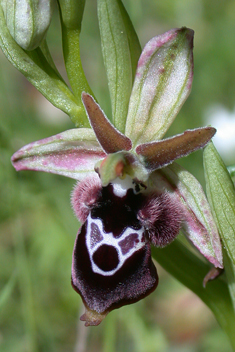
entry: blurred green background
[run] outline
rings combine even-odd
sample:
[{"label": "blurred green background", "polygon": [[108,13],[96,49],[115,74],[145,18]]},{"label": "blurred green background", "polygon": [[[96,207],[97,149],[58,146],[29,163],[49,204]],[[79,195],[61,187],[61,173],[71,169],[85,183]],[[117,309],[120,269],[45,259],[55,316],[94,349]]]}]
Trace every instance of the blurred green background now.
[{"label": "blurred green background", "polygon": [[[73,245],[79,225],[70,207],[70,194],[74,184],[73,180],[49,174],[29,172],[16,173],[10,162],[11,155],[18,149],[29,142],[47,137],[73,127],[68,117],[50,105],[8,62],[0,51],[0,352],[71,352],[129,351],[144,352],[232,352],[228,342],[209,310],[197,297],[172,278],[157,264],[160,280],[159,288],[146,299],[134,305],[112,312],[99,327],[85,328],[78,318],[83,312],[81,299],[70,286],[70,270]],[[195,30],[194,57],[195,61],[194,80],[191,94],[169,131],[168,136],[185,130],[216,122],[219,128],[218,133],[221,137],[216,143],[227,164],[235,164],[235,0],[123,0],[134,24],[142,46],[152,37],[175,27],[187,26]],[[96,0],[87,0],[81,38],[82,59],[88,80],[103,109],[110,115],[110,105],[106,79],[102,60],[96,10]],[[65,78],[61,45],[58,13],[56,10],[48,35],[48,43],[59,70]],[[202,151],[180,160],[182,165],[194,174],[204,186]]]}]

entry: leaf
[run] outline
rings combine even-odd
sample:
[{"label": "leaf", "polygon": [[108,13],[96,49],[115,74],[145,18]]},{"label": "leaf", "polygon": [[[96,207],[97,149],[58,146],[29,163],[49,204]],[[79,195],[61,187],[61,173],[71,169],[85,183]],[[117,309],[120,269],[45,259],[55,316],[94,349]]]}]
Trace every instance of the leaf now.
[{"label": "leaf", "polygon": [[227,167],[227,169],[229,173],[234,184],[235,186],[235,165],[230,165],[232,166]]},{"label": "leaf", "polygon": [[69,177],[77,180],[81,180],[88,175],[94,172],[94,166],[97,161],[105,157],[106,155],[100,147],[92,130],[90,129],[72,129],[56,135],[39,141],[28,144],[16,152],[12,157],[12,163],[17,171],[24,170],[29,170],[49,172]]},{"label": "leaf", "polygon": [[138,145],[136,149],[137,154],[141,155],[144,160],[145,167],[151,170],[157,169],[167,165],[171,163],[175,160],[182,157],[186,156],[191,153],[205,146],[213,136],[217,130],[211,127],[207,127],[205,128],[200,128],[192,130],[187,130],[183,133],[170,138],[155,142]]},{"label": "leaf", "polygon": [[207,195],[212,211],[213,215],[221,236],[224,245],[229,257],[235,267],[235,191],[233,183],[224,163],[217,151],[212,142],[204,149],[204,165],[206,184],[206,189]]},{"label": "leaf", "polygon": [[103,57],[108,80],[112,109],[113,120],[112,121],[115,127],[123,133],[124,133],[129,101],[131,90],[138,59],[141,52],[139,41],[129,17],[121,1],[119,0],[98,0],[98,15],[101,40]]},{"label": "leaf", "polygon": [[174,29],[170,31],[151,39],[145,47],[140,57],[138,64],[135,81],[131,95],[125,133],[133,141],[133,148],[139,144],[161,139],[173,121],[190,92],[193,75],[193,56],[192,52],[193,46],[193,31],[184,27],[180,29]]},{"label": "leaf", "polygon": [[14,271],[6,285],[1,289],[0,294],[0,310],[2,310],[2,309],[12,293],[16,282],[16,274]]},{"label": "leaf", "polygon": [[188,238],[200,252],[205,257],[216,267],[223,268],[222,249],[219,235],[213,218],[206,197],[200,184],[190,173],[174,162],[173,164],[152,173],[151,178],[156,188],[162,189],[174,194],[175,200],[181,208],[183,212],[183,216],[184,220],[182,230]]}]

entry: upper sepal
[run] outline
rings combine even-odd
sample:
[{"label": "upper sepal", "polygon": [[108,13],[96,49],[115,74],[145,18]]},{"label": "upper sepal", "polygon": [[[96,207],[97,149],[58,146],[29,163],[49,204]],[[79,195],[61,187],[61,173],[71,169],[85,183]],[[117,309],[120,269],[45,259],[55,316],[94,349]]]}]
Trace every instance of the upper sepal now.
[{"label": "upper sepal", "polygon": [[109,154],[124,150],[128,151],[132,148],[132,144],[131,140],[119,131],[112,125],[103,112],[100,107],[95,101],[92,96],[84,92],[82,94],[82,100],[84,105],[91,125],[93,129],[100,144],[106,153]]},{"label": "upper sepal", "polygon": [[142,144],[136,147],[136,153],[143,157],[143,161],[147,169],[154,170],[165,166],[171,163],[175,160],[182,157],[186,156],[191,153],[195,151],[204,147],[210,140],[216,132],[215,128],[209,127],[205,127],[192,130],[187,130],[182,134],[169,138],[159,141]]},{"label": "upper sepal", "polygon": [[134,148],[140,143],[144,143],[160,139],[165,133],[176,116],[179,110],[189,94],[191,89],[193,73],[193,56],[192,52],[193,46],[193,31],[184,27],[180,29],[174,29],[150,40],[145,47],[141,55],[139,60],[134,84],[130,99],[129,109],[127,118],[125,134],[132,140]]},{"label": "upper sepal", "polygon": [[98,143],[92,129],[80,128],[82,129],[72,129],[48,138],[31,143],[18,150],[12,157],[12,163],[17,171],[24,170],[44,171],[61,175],[76,179],[81,180],[88,175],[94,172],[94,164],[99,160],[105,157],[106,155]]}]

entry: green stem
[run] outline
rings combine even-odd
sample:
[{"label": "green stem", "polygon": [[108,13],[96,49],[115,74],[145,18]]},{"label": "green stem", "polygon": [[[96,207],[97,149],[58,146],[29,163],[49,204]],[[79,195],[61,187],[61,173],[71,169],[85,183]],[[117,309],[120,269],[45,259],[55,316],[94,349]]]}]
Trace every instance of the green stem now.
[{"label": "green stem", "polygon": [[79,99],[81,99],[81,93],[84,91],[92,95],[93,95],[92,91],[86,79],[83,69],[80,56],[80,50],[79,43],[80,29],[69,29],[62,23],[62,29],[63,49],[65,64],[68,77],[71,87],[75,95]]},{"label": "green stem", "polygon": [[40,49],[42,52],[47,61],[52,68],[60,79],[62,80],[60,81],[64,81],[57,68],[52,57],[48,47],[46,39],[44,39],[41,44],[40,47]]},{"label": "green stem", "polygon": [[205,276],[211,268],[210,264],[203,261],[181,243],[179,239],[176,239],[172,244],[164,248],[152,248],[152,257],[166,270],[187,287],[199,296],[206,305],[211,309],[222,329],[226,332],[231,344],[235,351],[235,316],[231,299],[227,283],[220,277],[208,283],[205,289],[203,286],[203,280]]},{"label": "green stem", "polygon": [[63,21],[62,13],[61,16],[62,35],[63,45],[63,50],[64,58],[67,74],[72,90],[78,101],[78,105],[84,113],[79,115],[77,120],[74,124],[78,125],[82,124],[84,128],[90,126],[88,121],[81,97],[82,92],[84,91],[94,96],[85,76],[82,65],[80,55],[79,39],[80,33],[80,28],[73,28],[67,27]]},{"label": "green stem", "polygon": [[68,78],[73,92],[77,100],[77,104],[81,110],[81,112],[74,121],[76,126],[90,127],[86,113],[82,102],[81,95],[83,91],[93,95],[85,76],[82,65],[80,55],[79,39],[81,30],[81,26],[85,4],[85,0],[58,0],[59,7],[60,11],[60,18],[62,33],[62,39],[64,59]]},{"label": "green stem", "polygon": [[111,313],[107,318],[106,318],[104,323],[105,325],[104,329],[103,342],[103,352],[113,352],[115,351],[116,335],[116,314]]},{"label": "green stem", "polygon": [[231,165],[233,166],[228,166],[227,169],[234,184],[235,186],[235,165]]}]

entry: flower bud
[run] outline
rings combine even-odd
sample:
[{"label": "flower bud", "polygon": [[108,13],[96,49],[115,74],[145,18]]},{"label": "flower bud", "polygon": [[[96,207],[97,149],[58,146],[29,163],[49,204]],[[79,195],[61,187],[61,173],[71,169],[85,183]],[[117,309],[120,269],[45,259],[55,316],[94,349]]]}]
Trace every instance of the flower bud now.
[{"label": "flower bud", "polygon": [[19,46],[26,50],[32,50],[38,47],[45,36],[51,20],[53,7],[55,0],[1,0],[1,3],[3,10],[6,22],[8,28],[10,33]]}]

